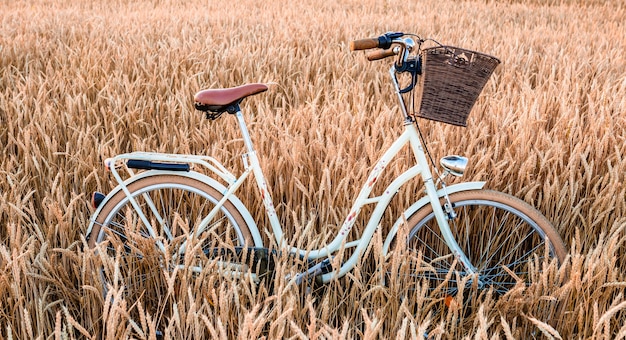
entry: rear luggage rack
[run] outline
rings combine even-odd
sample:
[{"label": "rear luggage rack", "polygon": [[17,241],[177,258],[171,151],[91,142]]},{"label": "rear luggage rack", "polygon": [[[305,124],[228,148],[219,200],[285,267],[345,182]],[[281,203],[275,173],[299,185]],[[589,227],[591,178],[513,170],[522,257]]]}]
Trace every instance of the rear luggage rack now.
[{"label": "rear luggage rack", "polygon": [[121,154],[105,160],[105,166],[108,170],[112,171],[118,182],[122,184],[123,180],[118,174],[117,169],[125,168],[130,175],[134,175],[133,170],[150,170],[173,171],[189,172],[194,164],[202,167],[215,174],[229,184],[236,182],[237,178],[224,167],[223,165],[213,158],[208,156],[186,155],[156,153],[144,152],[132,152],[134,153]]},{"label": "rear luggage rack", "polygon": [[190,165],[186,163],[170,163],[156,162],[145,160],[130,159],[126,161],[126,166],[133,169],[150,170],[162,170],[177,171],[181,171],[190,172]]}]

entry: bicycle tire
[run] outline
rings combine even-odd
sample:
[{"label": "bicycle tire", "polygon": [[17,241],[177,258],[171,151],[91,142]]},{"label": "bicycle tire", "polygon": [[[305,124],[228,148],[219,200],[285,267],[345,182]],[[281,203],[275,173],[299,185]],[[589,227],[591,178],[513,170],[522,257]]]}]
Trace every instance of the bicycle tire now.
[{"label": "bicycle tire", "polygon": [[[545,254],[562,264],[567,254],[565,246],[558,233],[546,218],[534,208],[518,198],[500,192],[487,190],[474,190],[452,193],[449,197],[457,216],[454,220],[449,220],[450,228],[456,240],[478,271],[480,289],[492,288],[497,296],[503,295],[515,286],[519,278],[529,285],[533,272],[528,268],[531,263],[536,266],[535,272],[541,268],[537,260],[543,260]],[[464,268],[456,262],[441,234],[433,212],[431,204],[425,206],[406,219],[407,236],[406,241],[407,259],[417,260],[408,265],[409,275],[418,280],[408,280],[404,277],[402,282],[412,281],[412,284],[422,284],[427,280],[430,292],[439,291],[446,297],[456,296],[459,289],[457,280],[464,279]],[[486,224],[474,223],[482,219]]]},{"label": "bicycle tire", "polygon": [[[92,247],[103,247],[110,261],[104,261],[99,273],[103,284],[103,292],[106,297],[108,286],[122,285],[124,290],[124,298],[132,304],[141,298],[144,310],[154,313],[163,311],[162,298],[169,292],[164,272],[170,270],[178,264],[165,259],[163,252],[156,247],[154,240],[147,232],[125,193],[121,190],[106,202],[94,220],[93,232],[94,240]],[[148,195],[171,230],[172,238],[164,232],[161,227],[156,231],[158,239],[170,245],[170,249],[178,249],[174,245],[185,240],[185,236],[193,230],[194,223],[198,223],[223,197],[221,193],[207,184],[195,179],[187,177],[166,174],[144,177],[128,185],[128,190],[145,212],[149,211],[144,194]],[[204,243],[201,248],[229,248],[250,246],[254,245],[249,228],[241,214],[230,201],[226,201],[218,213],[216,222],[211,222],[199,241]],[[206,260],[200,250],[195,252],[200,261]],[[156,217],[149,213],[146,217],[155,225]]]}]

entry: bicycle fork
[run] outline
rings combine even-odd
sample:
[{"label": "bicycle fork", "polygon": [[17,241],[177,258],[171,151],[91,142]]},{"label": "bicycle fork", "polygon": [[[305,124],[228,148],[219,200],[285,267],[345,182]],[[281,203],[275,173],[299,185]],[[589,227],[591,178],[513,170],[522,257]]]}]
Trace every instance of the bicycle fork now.
[{"label": "bicycle fork", "polygon": [[478,270],[471,262],[454,237],[451,230],[449,221],[453,221],[457,216],[446,192],[445,194],[443,207],[441,204],[436,194],[436,190],[432,178],[427,182],[425,183],[427,193],[430,199],[434,214],[442,236],[456,260],[462,265],[467,275],[471,276],[468,283],[470,284],[477,280],[478,287],[482,287],[483,284],[478,274]]},{"label": "bicycle fork", "polygon": [[[444,196],[444,206],[442,207],[430,169],[426,166],[427,162],[423,147],[415,133],[411,139],[411,143],[413,151],[418,163],[424,165],[421,173],[425,186],[425,190],[430,202],[438,225],[444,240],[457,261],[463,266],[467,274],[473,276],[479,272],[471,262],[454,237],[448,222],[454,220],[456,214],[446,192]],[[415,129],[415,126],[411,123],[410,128]],[[478,284],[481,285],[480,279],[476,278],[479,280]]]}]

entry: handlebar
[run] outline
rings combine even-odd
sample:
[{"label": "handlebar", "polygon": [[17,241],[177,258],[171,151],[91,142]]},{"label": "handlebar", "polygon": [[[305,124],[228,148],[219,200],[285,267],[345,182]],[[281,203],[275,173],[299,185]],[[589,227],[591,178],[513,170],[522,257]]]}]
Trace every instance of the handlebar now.
[{"label": "handlebar", "polygon": [[[404,104],[402,94],[410,92],[413,90],[417,82],[418,75],[421,75],[421,57],[417,55],[412,55],[417,44],[419,48],[425,40],[414,34],[398,32],[390,32],[376,38],[372,38],[355,40],[350,43],[350,48],[352,51],[359,50],[366,50],[378,48],[377,50],[366,53],[366,58],[370,61],[379,60],[394,56],[397,56],[394,64],[390,70],[397,92],[400,97],[400,101]],[[402,73],[411,73],[411,82],[404,88],[399,87],[396,75]],[[412,39],[417,37],[417,43]],[[417,53],[419,53],[420,47]]]},{"label": "handlebar", "polygon": [[369,38],[367,39],[363,39],[357,40],[350,42],[350,50],[352,51],[361,50],[365,50],[379,47],[379,39],[377,38]]},{"label": "handlebar", "polygon": [[[396,64],[399,66],[404,64],[407,60],[415,44],[412,38],[404,36],[416,36],[412,34],[407,34],[400,32],[389,32],[376,38],[371,38],[355,40],[350,42],[350,49],[351,51],[372,49],[379,48],[380,50],[367,53],[366,56],[369,61],[380,60],[389,57],[399,55]],[[394,44],[395,48],[391,48]]]},{"label": "handlebar", "polygon": [[401,32],[389,32],[376,38],[371,38],[355,40],[350,43],[350,51],[363,50],[375,48],[388,49],[390,48],[395,39],[401,38],[405,34]]},{"label": "handlebar", "polygon": [[366,54],[366,56],[367,60],[371,61],[380,60],[389,57],[397,55],[399,52],[399,47],[396,47],[396,48],[384,50],[379,50],[370,52]]}]

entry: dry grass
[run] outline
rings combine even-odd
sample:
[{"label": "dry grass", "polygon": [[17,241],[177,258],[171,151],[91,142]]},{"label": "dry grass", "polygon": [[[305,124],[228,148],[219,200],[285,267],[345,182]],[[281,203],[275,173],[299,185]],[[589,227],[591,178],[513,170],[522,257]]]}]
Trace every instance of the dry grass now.
[{"label": "dry grass", "polygon": [[[155,337],[157,327],[173,338],[281,338],[419,338],[426,331],[435,338],[610,338],[625,338],[626,244],[626,60],[625,7],[623,1],[417,1],[262,2],[248,1],[117,1],[77,0],[67,4],[45,0],[17,1],[0,1],[0,249],[0,338],[14,339]],[[371,245],[366,262],[345,278],[309,295],[278,280],[273,295],[262,289],[214,285],[210,279],[179,283],[162,297],[176,311],[157,316],[121,299],[102,299],[90,252],[83,250],[83,235],[88,223],[87,195],[95,190],[109,191],[113,183],[101,165],[102,159],[118,153],[139,150],[210,154],[240,170],[240,146],[233,119],[206,122],[191,106],[192,93],[202,88],[235,86],[247,82],[277,82],[269,93],[244,102],[248,120],[287,233],[300,236],[291,243],[322,243],[332,236],[373,163],[401,130],[384,62],[367,63],[361,54],[347,52],[350,40],[390,30],[415,32],[443,42],[490,53],[504,60],[474,109],[467,129],[422,121],[434,157],[455,153],[471,156],[472,170],[466,178],[488,180],[488,187],[511,193],[535,205],[553,222],[571,249],[572,257],[560,271],[546,270],[535,284],[495,302],[487,293],[472,301],[472,314],[450,308],[439,314],[440,304],[419,293],[405,300],[392,284],[383,288],[370,273],[384,264],[401,269],[397,259],[385,260],[376,255],[382,235]],[[415,199],[418,183],[398,194],[391,216]],[[262,222],[262,209],[250,185],[240,196]],[[401,160],[389,167],[397,175],[404,164]],[[566,271],[571,280],[558,285]]]}]

